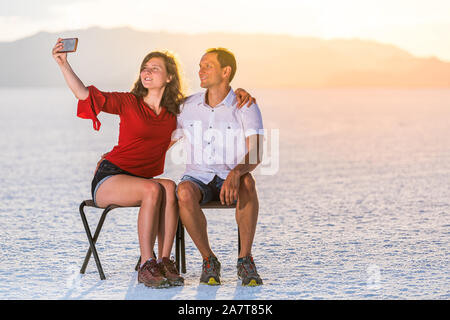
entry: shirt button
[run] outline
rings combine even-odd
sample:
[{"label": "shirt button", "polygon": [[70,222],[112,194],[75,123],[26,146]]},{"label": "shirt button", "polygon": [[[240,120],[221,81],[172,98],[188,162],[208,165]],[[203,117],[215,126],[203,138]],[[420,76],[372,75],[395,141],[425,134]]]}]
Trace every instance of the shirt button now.
[{"label": "shirt button", "polygon": [[212,128],[212,126],[209,126],[209,128]]},{"label": "shirt button", "polygon": [[214,112],[214,108],[213,110],[210,111]]}]

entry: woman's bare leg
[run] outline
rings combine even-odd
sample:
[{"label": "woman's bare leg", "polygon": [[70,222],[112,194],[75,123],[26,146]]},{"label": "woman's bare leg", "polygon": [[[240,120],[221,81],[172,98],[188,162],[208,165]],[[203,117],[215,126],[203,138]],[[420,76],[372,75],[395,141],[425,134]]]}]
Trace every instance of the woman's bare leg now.
[{"label": "woman's bare leg", "polygon": [[175,236],[178,224],[179,215],[178,206],[177,200],[175,194],[176,184],[172,180],[164,179],[153,179],[157,182],[164,188],[164,194],[163,201],[161,206],[161,210],[158,237],[158,257],[169,257],[172,249]]},{"label": "woman's bare leg", "polygon": [[96,193],[96,202],[99,207],[105,207],[111,204],[123,206],[131,206],[140,205],[137,227],[141,254],[141,261],[143,262],[151,258],[157,258],[153,256],[153,250],[158,230],[163,190],[160,184],[154,180],[135,177],[127,175],[116,175],[111,177],[101,184]]}]

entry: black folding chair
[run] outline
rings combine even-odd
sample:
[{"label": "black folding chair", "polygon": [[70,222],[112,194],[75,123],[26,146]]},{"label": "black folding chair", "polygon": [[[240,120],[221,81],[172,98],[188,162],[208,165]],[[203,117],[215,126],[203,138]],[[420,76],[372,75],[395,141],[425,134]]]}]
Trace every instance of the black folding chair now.
[{"label": "black folding chair", "polygon": [[[89,243],[89,248],[87,252],[82,266],[80,270],[80,274],[84,274],[91,256],[93,254],[101,281],[106,279],[95,245],[105,220],[107,214],[112,210],[116,208],[126,208],[116,205],[110,205],[104,209],[96,206],[92,200],[85,200],[79,205],[79,210]],[[179,220],[175,239],[176,263],[177,269],[180,270],[180,263],[181,265],[181,272],[186,273],[185,243],[184,234],[184,227],[181,221]],[[84,207],[92,207],[104,210],[100,218],[93,237],[84,211]],[[223,205],[219,201],[215,202],[211,202],[205,205],[201,205],[202,209],[222,209],[235,208],[235,205],[228,206]],[[141,262],[141,258],[140,256],[134,270],[138,271]],[[240,251],[240,244],[239,229],[238,232],[238,254]],[[132,206],[136,208],[140,206]]]},{"label": "black folding chair", "polygon": [[[98,223],[95,231],[94,236],[92,236],[90,228],[88,224],[86,216],[84,211],[84,207],[92,207],[100,209],[103,209],[96,206],[93,200],[85,200],[79,205],[79,210],[83,224],[85,229],[89,244],[89,248],[80,271],[81,274],[84,274],[90,258],[93,254],[101,280],[105,280],[106,279],[95,245],[105,220],[107,214],[112,210],[116,208],[120,208],[122,206],[114,205],[110,205],[104,209]],[[139,259],[135,269],[139,268],[140,261],[140,257]]]}]

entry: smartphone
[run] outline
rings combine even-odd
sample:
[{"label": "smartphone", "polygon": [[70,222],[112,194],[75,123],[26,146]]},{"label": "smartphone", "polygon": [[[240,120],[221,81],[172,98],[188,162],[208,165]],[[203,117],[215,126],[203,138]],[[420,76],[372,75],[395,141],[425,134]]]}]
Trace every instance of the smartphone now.
[{"label": "smartphone", "polygon": [[60,51],[58,52],[75,52],[77,48],[78,42],[78,38],[65,38],[67,39],[62,39],[63,47],[64,48]]}]

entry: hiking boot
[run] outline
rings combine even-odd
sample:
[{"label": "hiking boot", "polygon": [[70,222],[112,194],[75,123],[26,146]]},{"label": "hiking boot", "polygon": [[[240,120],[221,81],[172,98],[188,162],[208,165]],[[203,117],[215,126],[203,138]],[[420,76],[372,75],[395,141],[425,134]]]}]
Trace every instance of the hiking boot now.
[{"label": "hiking boot", "polygon": [[200,283],[204,284],[213,285],[220,285],[220,273],[221,265],[217,258],[213,256],[211,256],[208,258],[203,259],[202,274],[201,273]]},{"label": "hiking boot", "polygon": [[169,285],[168,281],[159,270],[157,263],[155,259],[147,260],[138,271],[138,282],[143,283],[148,287],[157,288],[161,288],[168,287]]},{"label": "hiking boot", "polygon": [[184,285],[184,279],[179,273],[175,265],[175,261],[170,259],[166,257],[163,257],[161,262],[157,264],[160,270],[160,271],[163,275],[168,281],[170,285],[175,286],[180,286]]},{"label": "hiking boot", "polygon": [[240,280],[242,280],[242,286],[257,286],[263,284],[262,280],[257,272],[253,259],[254,258],[250,255],[243,258],[238,259],[237,266],[237,273]]}]

